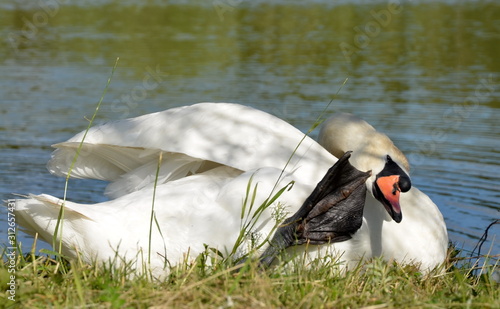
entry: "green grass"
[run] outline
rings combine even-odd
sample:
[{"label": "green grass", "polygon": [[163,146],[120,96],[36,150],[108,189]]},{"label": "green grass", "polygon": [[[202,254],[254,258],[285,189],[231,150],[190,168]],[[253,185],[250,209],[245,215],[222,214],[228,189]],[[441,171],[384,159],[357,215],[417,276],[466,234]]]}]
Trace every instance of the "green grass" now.
[{"label": "green grass", "polygon": [[[183,264],[171,269],[171,275],[161,281],[151,281],[145,276],[130,278],[130,270],[125,267],[117,269],[109,265],[88,265],[75,260],[69,261],[30,254],[18,255],[16,261],[16,302],[7,299],[9,294],[3,290],[0,296],[0,307],[45,308],[49,306],[56,308],[144,308],[152,306],[162,308],[383,308],[500,308],[500,285],[489,277],[490,268],[483,267],[481,275],[477,276],[469,266],[456,267],[451,257],[445,272],[433,272],[427,275],[421,275],[413,265],[403,267],[376,259],[341,276],[337,274],[331,261],[316,261],[308,267],[297,266],[293,267],[277,266],[265,271],[260,271],[254,262],[247,262],[239,272],[234,271],[235,267],[222,260],[210,267],[206,266],[206,257],[202,257],[192,264]],[[0,283],[5,288],[9,279],[8,266],[3,262],[0,267]]]}]

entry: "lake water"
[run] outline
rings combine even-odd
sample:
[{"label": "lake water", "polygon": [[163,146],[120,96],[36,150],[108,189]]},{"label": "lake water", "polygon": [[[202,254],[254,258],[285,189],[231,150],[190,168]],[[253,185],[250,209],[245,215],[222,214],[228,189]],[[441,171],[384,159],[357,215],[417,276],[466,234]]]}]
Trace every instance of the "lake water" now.
[{"label": "lake water", "polygon": [[[332,98],[328,113],[338,111],[355,113],[391,137],[411,161],[413,183],[432,198],[444,214],[451,241],[469,252],[475,247],[487,226],[500,218],[500,4],[491,1],[389,1],[270,1],[174,1],[167,5],[156,1],[84,1],[72,6],[69,1],[41,0],[0,2],[0,21],[2,33],[0,88],[0,162],[1,194],[3,199],[11,198],[13,193],[46,193],[62,197],[65,180],[50,175],[45,167],[52,150],[50,145],[65,140],[86,127],[105,86],[116,58],[120,59],[95,124],[203,101],[234,102],[254,106],[282,118],[305,132]],[[105,183],[89,180],[72,180],[67,198],[82,203],[93,203],[105,200],[102,194]],[[499,223],[490,229],[481,253],[500,254]],[[0,207],[0,243],[7,243],[7,210]],[[18,238],[26,251],[31,247],[32,239],[21,232]],[[347,82],[336,96],[346,78]]]}]

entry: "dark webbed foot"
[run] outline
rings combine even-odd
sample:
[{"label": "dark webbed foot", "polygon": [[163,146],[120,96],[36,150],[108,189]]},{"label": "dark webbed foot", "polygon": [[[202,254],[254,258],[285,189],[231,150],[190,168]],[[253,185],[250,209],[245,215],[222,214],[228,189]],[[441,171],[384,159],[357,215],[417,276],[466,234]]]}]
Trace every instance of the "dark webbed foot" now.
[{"label": "dark webbed foot", "polygon": [[372,171],[362,172],[353,167],[349,162],[350,152],[346,152],[329,170],[300,208],[294,215],[286,219],[283,224],[279,227],[270,242],[269,246],[259,258],[261,266],[268,267],[279,253],[288,247],[308,243],[317,245],[348,240],[361,227],[366,193],[365,183]]}]

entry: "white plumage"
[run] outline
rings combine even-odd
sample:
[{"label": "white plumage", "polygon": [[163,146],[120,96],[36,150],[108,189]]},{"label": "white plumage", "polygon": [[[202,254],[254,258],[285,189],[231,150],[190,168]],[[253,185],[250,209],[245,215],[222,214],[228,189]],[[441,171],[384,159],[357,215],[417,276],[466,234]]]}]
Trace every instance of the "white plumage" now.
[{"label": "white plumage", "polygon": [[[111,181],[105,192],[112,200],[87,206],[66,201],[61,241],[65,255],[75,257],[79,251],[87,262],[110,260],[117,255],[137,262],[137,268],[147,263],[151,251],[151,263],[147,265],[157,277],[166,274],[166,260],[171,266],[187,258],[192,260],[208,246],[227,254],[231,252],[244,222],[248,222],[257,208],[267,198],[287,185],[291,187],[255,220],[252,231],[239,252],[243,253],[252,241],[266,239],[276,225],[276,210],[294,214],[327,171],[338,159],[331,155],[353,149],[351,163],[360,170],[372,170],[372,177],[366,182],[370,193],[377,175],[383,168],[385,157],[389,154],[407,174],[408,164],[405,158],[386,136],[377,132],[365,122],[343,114],[325,122],[320,141],[328,150],[289,124],[267,113],[240,105],[227,103],[201,103],[129,119],[116,121],[90,128],[71,176],[82,178],[92,178]],[[444,262],[447,246],[447,232],[442,216],[435,204],[423,193],[413,186],[410,191],[401,194],[400,200],[403,219],[401,223],[393,222],[381,203],[371,194],[367,194],[362,227],[348,241],[318,246],[310,246],[308,254],[311,258],[325,254],[342,254],[340,261],[347,264],[375,256],[382,256],[402,262],[418,262],[425,271]],[[29,233],[39,233],[41,238],[50,243],[54,233],[61,200],[46,194],[18,200],[16,212],[20,223]],[[84,133],[82,132],[65,142],[57,144],[48,168],[51,173],[65,176]],[[149,248],[153,191],[160,154],[162,155],[157,185],[154,211],[158,224],[152,223],[151,246]],[[256,190],[253,210],[249,212],[248,188],[251,194]],[[349,133],[360,129],[364,138]],[[242,210],[246,196],[246,209],[242,217]],[[300,252],[305,246],[292,249]],[[341,149],[347,143],[350,149]]]}]

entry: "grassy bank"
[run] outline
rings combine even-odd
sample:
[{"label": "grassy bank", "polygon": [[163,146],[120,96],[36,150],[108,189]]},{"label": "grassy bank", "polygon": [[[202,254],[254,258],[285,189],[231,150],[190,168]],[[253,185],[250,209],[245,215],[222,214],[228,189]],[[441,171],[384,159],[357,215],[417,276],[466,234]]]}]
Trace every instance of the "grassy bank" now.
[{"label": "grassy bank", "polygon": [[451,258],[445,273],[434,272],[423,277],[413,266],[402,267],[375,260],[342,276],[338,276],[330,263],[320,262],[309,268],[299,267],[293,270],[277,267],[264,272],[257,270],[254,264],[249,263],[237,274],[232,267],[221,263],[206,270],[203,259],[191,265],[183,265],[172,270],[172,274],[166,280],[153,282],[141,276],[130,280],[128,270],[85,264],[78,261],[66,262],[31,254],[16,256],[15,289],[15,303],[7,298],[11,295],[5,289],[9,281],[9,260],[4,250],[4,262],[0,267],[0,281],[3,287],[0,297],[0,307],[44,308],[48,307],[61,308],[263,308],[397,308],[405,307],[434,308],[500,308],[500,286],[486,274],[487,270],[473,271],[469,266],[455,267]]}]

